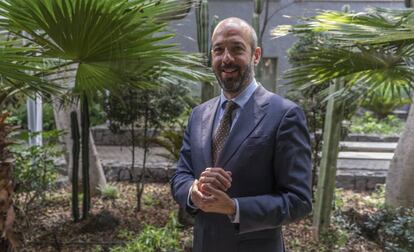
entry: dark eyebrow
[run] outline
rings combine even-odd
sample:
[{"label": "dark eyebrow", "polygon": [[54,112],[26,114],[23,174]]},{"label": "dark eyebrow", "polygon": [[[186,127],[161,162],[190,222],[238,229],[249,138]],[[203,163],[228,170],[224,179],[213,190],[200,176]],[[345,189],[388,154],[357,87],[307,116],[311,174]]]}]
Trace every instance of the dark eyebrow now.
[{"label": "dark eyebrow", "polygon": [[[233,47],[234,45],[244,47],[242,48],[246,48],[246,47],[243,43],[238,41],[233,41],[235,42],[230,42],[230,43]],[[212,48],[213,46],[213,48],[219,46],[220,46],[224,43],[220,42],[219,43],[213,44]]]},{"label": "dark eyebrow", "polygon": [[232,42],[233,45],[236,45],[244,47],[246,46],[241,42],[235,41],[237,42]]},{"label": "dark eyebrow", "polygon": [[212,47],[214,48],[214,47],[222,45],[224,43],[216,43],[215,45],[214,43]]}]

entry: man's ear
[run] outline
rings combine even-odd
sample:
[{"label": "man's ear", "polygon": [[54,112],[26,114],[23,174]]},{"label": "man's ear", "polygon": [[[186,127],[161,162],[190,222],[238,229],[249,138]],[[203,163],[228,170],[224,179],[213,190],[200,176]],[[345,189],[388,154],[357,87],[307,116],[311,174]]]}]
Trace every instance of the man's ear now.
[{"label": "man's ear", "polygon": [[256,65],[260,62],[262,51],[262,49],[260,47],[256,47],[255,51],[254,52],[254,65]]}]

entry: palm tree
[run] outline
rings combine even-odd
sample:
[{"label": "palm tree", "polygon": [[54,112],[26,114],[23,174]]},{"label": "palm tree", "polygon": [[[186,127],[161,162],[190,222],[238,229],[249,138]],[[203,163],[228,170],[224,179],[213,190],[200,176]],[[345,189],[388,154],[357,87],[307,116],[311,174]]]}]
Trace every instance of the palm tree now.
[{"label": "palm tree", "polygon": [[38,77],[27,74],[27,71],[37,72],[39,69],[30,65],[33,64],[39,64],[39,59],[32,56],[33,52],[33,48],[27,48],[17,47],[16,45],[21,45],[21,41],[16,40],[12,41],[0,41],[0,76],[1,80],[0,85],[0,235],[0,251],[11,251],[19,245],[19,240],[13,231],[14,214],[13,191],[13,183],[12,176],[14,163],[11,154],[7,147],[12,143],[8,135],[15,130],[14,126],[8,124],[6,120],[9,114],[7,111],[7,104],[17,96],[26,95],[34,95],[35,93],[50,94],[56,94],[62,91],[58,88],[44,82]]},{"label": "palm tree", "polygon": [[[317,15],[306,20],[303,24],[291,26],[281,26],[274,30],[274,35],[278,36],[288,33],[292,33],[302,36],[309,34],[316,34],[320,39],[320,45],[309,48],[303,55],[301,65],[294,69],[289,70],[287,77],[294,83],[306,88],[328,82],[341,77],[346,80],[343,88],[334,94],[348,103],[358,103],[371,98],[376,92],[391,93],[391,97],[403,99],[404,95],[411,95],[414,81],[414,13],[414,9],[395,10],[376,8],[366,12],[354,13],[348,13],[336,11],[323,11]],[[414,121],[414,106],[411,106],[405,130],[400,138],[387,178],[386,197],[386,204],[395,207],[403,206],[408,207],[414,207],[414,196],[412,192],[412,184],[414,180]],[[322,44],[327,40],[335,47],[326,47]]]},{"label": "palm tree", "polygon": [[[189,7],[189,0],[185,5],[179,1],[167,0],[161,1],[131,0],[127,1],[123,0],[5,0],[0,2],[0,16],[4,17],[0,24],[17,35],[23,37],[41,48],[39,57],[60,61],[59,67],[55,67],[48,73],[56,73],[56,69],[60,69],[65,66],[72,66],[75,70],[75,84],[68,94],[81,103],[82,145],[82,160],[83,176],[89,176],[89,154],[88,150],[89,142],[89,109],[88,104],[90,100],[109,90],[115,96],[126,87],[144,88],[158,84],[153,80],[159,80],[165,83],[173,84],[183,80],[208,78],[208,75],[198,69],[202,68],[199,57],[191,54],[185,54],[179,51],[167,40],[174,36],[167,32],[167,21],[183,14]],[[89,188],[85,188],[84,199],[88,201]],[[30,36],[25,36],[22,30]]]}]

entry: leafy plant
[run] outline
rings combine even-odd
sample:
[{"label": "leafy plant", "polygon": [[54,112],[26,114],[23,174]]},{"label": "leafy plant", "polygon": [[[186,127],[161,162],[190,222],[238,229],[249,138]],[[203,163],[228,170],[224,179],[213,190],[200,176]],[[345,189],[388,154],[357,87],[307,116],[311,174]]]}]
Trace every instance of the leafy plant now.
[{"label": "leafy plant", "polygon": [[[90,111],[88,103],[95,97],[108,91],[115,95],[121,92],[125,87],[134,88],[143,88],[156,85],[162,81],[170,83],[175,83],[181,80],[204,80],[213,77],[205,72],[199,56],[181,52],[169,41],[174,35],[167,32],[167,21],[183,16],[183,10],[187,11],[191,3],[184,3],[170,0],[160,1],[133,0],[129,1],[114,0],[6,0],[0,2],[0,25],[14,34],[27,40],[30,45],[34,45],[33,54],[40,63],[45,59],[60,62],[57,66],[51,67],[44,74],[48,76],[62,73],[61,69],[67,66],[74,67],[75,83],[68,93],[75,100],[80,101],[81,105],[82,145],[82,163],[83,179],[89,182],[89,117]],[[88,214],[90,199],[90,190],[88,182],[83,182],[85,206],[84,211]],[[65,79],[59,76],[52,80]]]},{"label": "leafy plant", "polygon": [[107,184],[105,187],[101,188],[99,188],[99,190],[103,199],[115,200],[119,198],[119,192],[116,186],[112,184]]},{"label": "leafy plant", "polygon": [[[46,192],[53,188],[58,174],[57,168],[55,164],[55,159],[61,157],[62,153],[53,139],[56,139],[61,132],[57,131],[49,131],[42,134],[45,144],[41,146],[14,145],[11,149],[15,159],[15,169],[13,175],[16,193],[22,196],[17,198],[21,201],[16,202],[24,207],[26,211],[35,203],[39,200],[44,199]],[[24,138],[29,135],[25,135]]]},{"label": "leafy plant", "polygon": [[134,238],[134,234],[128,232],[124,232],[123,235],[125,237],[132,240],[124,247],[116,247],[111,249],[111,252],[151,252],[158,251],[162,252],[175,251],[182,251],[180,244],[179,228],[174,212],[170,216],[170,220],[165,227],[159,228],[149,225],[145,226],[138,236],[139,237]]},{"label": "leafy plant", "polygon": [[391,135],[400,134],[404,129],[405,123],[394,115],[389,115],[385,118],[381,120],[375,117],[369,112],[365,112],[363,116],[359,117],[355,116],[352,120],[350,131],[354,133],[374,134]]},{"label": "leafy plant", "polygon": [[158,155],[168,159],[174,162],[178,161],[183,141],[184,132],[187,125],[187,119],[191,110],[186,110],[182,115],[175,119],[173,123],[171,123],[169,127],[161,132],[159,136],[152,139],[151,141],[166,149],[168,153],[164,154],[164,153]]},{"label": "leafy plant", "polygon": [[370,238],[380,243],[387,249],[391,251],[414,251],[414,209],[404,208],[393,209],[387,208],[382,208],[369,217],[365,224],[363,231],[368,234]]},{"label": "leafy plant", "polygon": [[389,90],[385,90],[385,92],[381,92],[381,90],[377,90],[372,93],[370,98],[365,99],[362,103],[363,107],[373,112],[377,118],[382,119],[386,118],[389,115],[397,108],[407,104],[411,104],[411,99],[405,95],[402,97],[393,97]]},{"label": "leafy plant", "polygon": [[[132,179],[136,180],[137,192],[137,206],[136,210],[140,212],[141,206],[141,199],[144,187],[144,180],[146,173],[146,162],[149,149],[149,145],[153,140],[158,130],[163,128],[165,124],[172,123],[184,110],[188,108],[190,102],[188,96],[189,90],[181,84],[176,85],[166,84],[158,88],[146,89],[147,90],[125,89],[120,96],[109,96],[105,105],[105,110],[110,121],[110,129],[116,133],[121,126],[128,126],[131,134],[132,155],[131,166]],[[138,141],[144,149],[142,165],[142,172],[139,174],[135,169],[135,148]],[[143,135],[138,135],[136,131],[137,127],[143,128]]]}]

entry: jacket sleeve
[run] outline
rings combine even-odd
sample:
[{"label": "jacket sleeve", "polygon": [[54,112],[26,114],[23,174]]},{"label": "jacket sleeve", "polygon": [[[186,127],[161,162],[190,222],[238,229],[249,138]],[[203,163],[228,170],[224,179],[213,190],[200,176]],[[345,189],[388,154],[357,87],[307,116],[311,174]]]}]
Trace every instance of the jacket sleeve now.
[{"label": "jacket sleeve", "polygon": [[191,158],[191,144],[190,137],[191,133],[192,113],[189,118],[187,126],[184,134],[183,141],[183,145],[180,151],[180,155],[178,160],[176,172],[173,176],[170,181],[171,190],[173,197],[178,203],[180,207],[184,209],[191,214],[196,214],[197,210],[188,206],[187,202],[189,195],[189,191],[192,184],[195,179]]},{"label": "jacket sleeve", "polygon": [[305,216],[311,212],[312,206],[311,199],[312,195],[311,188],[311,157],[309,133],[306,124],[306,120],[303,112],[299,107],[295,106],[286,112],[276,133],[274,159],[273,166],[275,177],[275,193],[238,198],[240,214],[240,222],[238,228],[240,234],[256,231],[275,228],[284,224],[288,224]]}]

